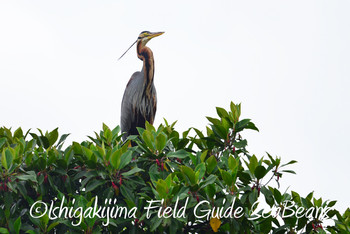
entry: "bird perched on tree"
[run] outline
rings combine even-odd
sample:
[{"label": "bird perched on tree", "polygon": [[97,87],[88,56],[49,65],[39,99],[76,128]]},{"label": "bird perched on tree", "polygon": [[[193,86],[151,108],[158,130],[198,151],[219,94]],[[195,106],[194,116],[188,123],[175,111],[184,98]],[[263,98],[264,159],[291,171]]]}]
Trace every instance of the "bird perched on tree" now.
[{"label": "bird perched on tree", "polygon": [[137,55],[139,59],[143,61],[143,65],[142,70],[134,73],[131,77],[124,92],[121,107],[121,131],[124,132],[123,139],[124,140],[130,135],[138,135],[137,127],[145,128],[145,122],[147,121],[151,124],[153,124],[156,112],[157,104],[157,99],[156,90],[154,84],[154,73],[155,71],[153,54],[150,48],[145,45],[153,38],[161,35],[165,32],[159,32],[153,33],[148,31],[144,31],[139,34],[137,39],[119,59],[124,56],[127,51],[137,42]]}]

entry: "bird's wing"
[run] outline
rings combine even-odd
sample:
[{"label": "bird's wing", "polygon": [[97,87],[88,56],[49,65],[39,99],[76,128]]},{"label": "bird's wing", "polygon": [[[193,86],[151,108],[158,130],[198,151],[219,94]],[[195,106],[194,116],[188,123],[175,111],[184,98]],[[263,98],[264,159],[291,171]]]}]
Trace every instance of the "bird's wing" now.
[{"label": "bird's wing", "polygon": [[[121,110],[121,128],[122,132],[125,132],[133,134],[137,134],[137,132],[133,132],[136,130],[135,127],[138,121],[137,117],[137,113],[134,113],[137,111],[136,107],[138,106],[138,102],[142,93],[140,93],[140,90],[142,90],[142,86],[144,81],[143,73],[141,72],[135,72],[130,79],[126,87],[122,101]],[[126,135],[125,135],[124,139],[128,136]]]},{"label": "bird's wing", "polygon": [[151,99],[152,105],[151,116],[149,117],[149,121],[153,126],[154,119],[156,114],[157,106],[157,95],[155,87],[153,85],[153,90]]}]

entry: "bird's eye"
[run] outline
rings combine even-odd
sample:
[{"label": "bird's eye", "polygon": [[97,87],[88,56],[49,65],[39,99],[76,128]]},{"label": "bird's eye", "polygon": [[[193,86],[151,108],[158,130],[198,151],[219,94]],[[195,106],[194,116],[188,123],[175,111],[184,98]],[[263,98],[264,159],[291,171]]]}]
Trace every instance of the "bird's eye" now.
[{"label": "bird's eye", "polygon": [[140,33],[139,39],[141,39],[146,37],[150,34],[146,33],[142,33],[141,35]]}]

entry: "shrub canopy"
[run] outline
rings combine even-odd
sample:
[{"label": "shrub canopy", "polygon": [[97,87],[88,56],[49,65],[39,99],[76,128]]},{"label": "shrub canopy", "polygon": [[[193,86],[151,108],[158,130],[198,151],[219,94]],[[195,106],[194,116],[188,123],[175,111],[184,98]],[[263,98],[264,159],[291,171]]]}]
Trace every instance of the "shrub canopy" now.
[{"label": "shrub canopy", "polygon": [[[59,137],[58,129],[44,133],[38,129],[39,135],[29,131],[25,133],[19,128],[13,132],[5,127],[0,129],[0,233],[18,233],[26,231],[30,233],[106,233],[136,233],[140,232],[173,233],[201,233],[205,232],[234,233],[295,233],[300,231],[318,233],[328,231],[333,233],[350,232],[350,212],[349,208],[342,216],[337,210],[332,209],[336,202],[314,198],[313,192],[304,197],[295,192],[281,192],[278,187],[285,173],[295,173],[288,167],[297,161],[283,162],[280,157],[274,157],[269,154],[260,158],[248,152],[247,141],[241,133],[246,130],[259,130],[249,119],[240,119],[242,105],[231,103],[229,110],[216,107],[218,118],[206,117],[211,122],[204,133],[193,127],[181,134],[174,129],[175,123],[170,124],[166,121],[157,128],[147,123],[145,129],[138,129],[140,136],[130,136],[126,142],[121,141],[120,126],[111,129],[103,123],[103,129],[88,140],[81,143],[74,142],[66,147],[62,146],[69,134],[65,134]],[[326,227],[322,225],[325,218],[334,219],[333,225]],[[130,140],[136,142],[137,146],[129,147]]]}]

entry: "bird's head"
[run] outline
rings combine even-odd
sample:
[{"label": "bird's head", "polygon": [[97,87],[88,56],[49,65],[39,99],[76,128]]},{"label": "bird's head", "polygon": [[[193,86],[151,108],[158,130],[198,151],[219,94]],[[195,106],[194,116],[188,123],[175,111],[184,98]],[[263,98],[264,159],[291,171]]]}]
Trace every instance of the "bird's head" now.
[{"label": "bird's head", "polygon": [[144,31],[140,33],[137,39],[128,49],[118,60],[124,56],[135,43],[140,42],[141,42],[143,47],[144,46],[153,38],[161,35],[165,32],[154,32]]},{"label": "bird's head", "polygon": [[137,41],[141,41],[143,46],[145,46],[149,40],[150,41],[153,38],[159,36],[163,34],[165,32],[153,32],[153,33],[148,31],[144,31],[140,33],[138,38]]}]

